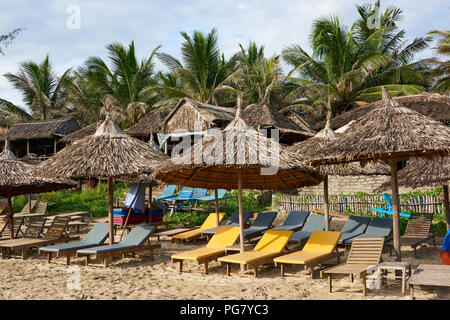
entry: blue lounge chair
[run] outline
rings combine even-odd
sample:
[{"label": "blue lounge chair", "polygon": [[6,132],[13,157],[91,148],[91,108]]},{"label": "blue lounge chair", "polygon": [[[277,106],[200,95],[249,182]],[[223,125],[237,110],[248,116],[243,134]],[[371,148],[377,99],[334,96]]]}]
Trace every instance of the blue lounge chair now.
[{"label": "blue lounge chair", "polygon": [[302,228],[310,213],[309,211],[291,211],[281,226],[278,226],[274,228],[271,229],[274,230],[281,230],[294,231],[298,230]]},{"label": "blue lounge chair", "polygon": [[192,199],[192,195],[194,191],[195,188],[183,186],[178,195],[167,199],[165,200],[171,200],[184,201]]},{"label": "blue lounge chair", "polygon": [[[237,209],[232,215],[222,226],[237,227],[239,226],[239,212]],[[207,229],[202,231],[202,235],[205,235],[210,236],[214,235],[218,228],[219,227],[214,227],[216,228]],[[243,211],[243,218],[244,226],[248,221],[253,213],[253,211]]]},{"label": "blue lounge chair", "polygon": [[[387,203],[383,208],[376,208],[372,209],[372,211],[381,213],[380,214],[380,218],[382,218],[384,214],[388,214],[392,215],[393,213],[393,202],[391,197],[388,193],[384,193],[382,194]],[[399,215],[403,217],[410,217],[410,214],[400,212]]]},{"label": "blue lounge chair", "polygon": [[[320,215],[310,214],[308,219],[301,230],[294,233],[291,237],[289,241],[289,243],[293,243],[300,244],[307,241],[311,235],[313,231],[324,231],[325,229],[325,220],[323,215]],[[331,217],[330,216],[329,221],[331,221]]]},{"label": "blue lounge chair", "polygon": [[[148,250],[150,253],[149,258],[153,260],[153,250],[162,246],[159,244],[150,245],[150,237],[157,228],[154,226],[138,225],[131,230],[119,243],[88,248],[77,250],[77,257],[86,256],[86,266],[88,266],[90,262],[91,256],[93,256],[97,259],[103,259],[105,268],[107,267],[109,258],[118,255],[123,255],[127,253],[132,253],[133,255],[137,252]],[[144,243],[148,242],[148,244]]]},{"label": "blue lounge chair", "polygon": [[81,241],[65,243],[42,247],[39,248],[39,254],[44,253],[48,253],[48,263],[51,263],[53,252],[57,257],[66,256],[66,265],[70,265],[70,256],[76,253],[77,250],[92,247],[99,246],[105,241],[109,234],[109,227],[108,223],[98,222],[94,226],[85,236]]},{"label": "blue lounge chair", "polygon": [[164,189],[160,196],[154,197],[151,199],[158,200],[165,200],[172,197],[176,197],[175,193],[177,186],[178,185],[170,185],[165,188]]},{"label": "blue lounge chair", "polygon": [[371,217],[357,216],[350,216],[345,223],[341,230],[341,236],[338,243],[340,244],[344,244],[344,242],[350,239],[360,235],[364,233],[372,218]]},{"label": "blue lounge chair", "polygon": [[249,239],[258,236],[262,234],[269,229],[272,224],[278,213],[279,212],[274,212],[268,211],[270,212],[264,212],[258,213],[257,217],[255,219],[250,227],[244,230],[244,238]]},{"label": "blue lounge chair", "polygon": [[[231,197],[227,196],[226,195],[228,191],[225,189],[217,189],[218,196],[218,200],[224,200],[229,198]],[[204,201],[215,201],[215,196],[213,191],[210,195],[200,198],[197,200]]]},{"label": "blue lounge chair", "polygon": [[199,200],[207,195],[208,189],[202,188],[195,188],[191,196],[192,198],[192,200]]},{"label": "blue lounge chair", "polygon": [[393,220],[389,218],[372,218],[370,223],[366,230],[366,232],[353,238],[348,239],[344,241],[344,245],[352,245],[353,239],[364,238],[385,238],[385,240],[391,236],[393,228]]}]

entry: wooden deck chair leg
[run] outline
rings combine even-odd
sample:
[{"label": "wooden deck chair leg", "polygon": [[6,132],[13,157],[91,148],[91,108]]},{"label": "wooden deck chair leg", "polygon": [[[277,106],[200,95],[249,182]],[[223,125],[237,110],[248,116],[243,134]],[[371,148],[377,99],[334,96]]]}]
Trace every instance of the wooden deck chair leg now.
[{"label": "wooden deck chair leg", "polygon": [[48,252],[48,263],[51,263],[52,255],[52,253],[50,252]]},{"label": "wooden deck chair leg", "polygon": [[70,255],[69,253],[66,257],[66,266],[69,266],[70,264]]},{"label": "wooden deck chair leg", "polygon": [[328,274],[328,279],[329,289],[329,293],[332,293],[332,274]]},{"label": "wooden deck chair leg", "polygon": [[281,270],[280,269],[281,273],[281,276],[284,277],[284,264],[282,264],[284,263],[280,264]]},{"label": "wooden deck chair leg", "polygon": [[209,274],[208,273],[208,262],[205,262],[204,266],[205,270],[205,275]]},{"label": "wooden deck chair leg", "polygon": [[27,248],[23,248],[22,251],[22,258],[24,261],[27,257]]},{"label": "wooden deck chair leg", "polygon": [[88,266],[90,262],[90,256],[88,255],[86,255],[86,263],[85,261],[86,266]]},{"label": "wooden deck chair leg", "polygon": [[354,277],[353,274],[350,274],[350,280],[353,284],[354,281]]},{"label": "wooden deck chair leg", "polygon": [[364,271],[361,276],[362,280],[363,288],[363,295],[366,296],[367,296],[366,278],[366,274]]},{"label": "wooden deck chair leg", "polygon": [[226,263],[226,272],[227,276],[230,276],[231,274],[231,265],[230,263]]},{"label": "wooden deck chair leg", "polygon": [[257,278],[258,276],[258,266],[255,266],[254,269],[254,277]]},{"label": "wooden deck chair leg", "polygon": [[182,273],[183,271],[183,260],[179,260],[179,272]]},{"label": "wooden deck chair leg", "polygon": [[105,256],[104,259],[103,263],[104,261],[104,268],[107,268],[108,266],[108,256]]}]

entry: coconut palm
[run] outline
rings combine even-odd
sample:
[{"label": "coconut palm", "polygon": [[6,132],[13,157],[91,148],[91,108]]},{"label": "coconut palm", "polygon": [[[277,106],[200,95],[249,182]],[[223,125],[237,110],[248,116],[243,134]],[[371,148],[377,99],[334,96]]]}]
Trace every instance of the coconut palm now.
[{"label": "coconut palm", "polygon": [[39,64],[32,62],[25,62],[20,65],[20,71],[16,74],[8,73],[4,75],[13,86],[21,92],[25,106],[19,106],[6,100],[0,99],[0,114],[12,121],[17,120],[43,120],[61,117],[66,114],[66,106],[67,100],[66,87],[69,80],[70,68],[64,72],[62,76],[58,77],[54,71],[49,61],[49,56],[47,55],[43,62]]},{"label": "coconut palm", "polygon": [[[432,81],[432,90],[439,93],[446,94],[450,94],[450,61],[439,61],[436,59],[430,59],[431,64],[435,65],[435,67],[430,74]],[[432,30],[428,34],[438,37],[438,43],[435,49],[438,54],[446,57],[450,56],[450,30]]]},{"label": "coconut palm", "polygon": [[[365,4],[357,7],[360,17],[350,28],[341,23],[336,16],[317,19],[313,24],[310,38],[313,54],[309,55],[301,46],[293,44],[284,49],[282,54],[284,61],[294,68],[287,75],[286,98],[290,103],[290,107],[296,106],[319,115],[324,115],[328,94],[332,96],[331,105],[333,115],[341,113],[357,105],[362,105],[381,98],[381,85],[385,85],[392,95],[402,95],[422,92],[425,81],[424,72],[425,64],[413,61],[414,54],[427,47],[430,38],[417,38],[406,46],[403,39],[405,35],[404,30],[398,31],[395,23],[401,19],[402,10],[391,6],[377,16],[373,6]],[[372,28],[370,21],[374,16],[377,23],[376,28]],[[379,7],[379,1],[374,4]]]},{"label": "coconut palm", "polygon": [[184,97],[188,97],[197,100],[201,102],[217,104],[215,95],[217,90],[231,74],[235,71],[236,57],[234,56],[227,61],[221,52],[218,43],[218,34],[216,29],[212,29],[211,32],[206,35],[198,31],[194,31],[192,39],[186,32],[180,32],[184,40],[181,47],[182,61],[166,53],[158,53],[158,57],[180,81],[180,85],[175,86],[163,84],[159,84],[153,87],[148,91],[156,91],[164,94],[167,99],[179,99]]},{"label": "coconut palm", "polygon": [[23,28],[16,28],[7,34],[1,35],[0,36],[0,54],[5,55],[4,50],[15,38],[20,32],[24,30]]},{"label": "coconut palm", "polygon": [[101,106],[101,97],[108,95],[113,99],[115,105],[124,116],[119,122],[122,127],[128,127],[140,121],[153,104],[157,101],[157,95],[153,92],[146,90],[149,86],[155,85],[153,58],[159,48],[159,46],[153,50],[149,57],[139,62],[136,56],[134,41],[133,40],[127,48],[118,43],[112,43],[107,46],[107,50],[109,54],[110,66],[99,57],[89,57],[80,73],[87,77],[87,89],[92,91],[86,96],[97,96],[96,106]]}]

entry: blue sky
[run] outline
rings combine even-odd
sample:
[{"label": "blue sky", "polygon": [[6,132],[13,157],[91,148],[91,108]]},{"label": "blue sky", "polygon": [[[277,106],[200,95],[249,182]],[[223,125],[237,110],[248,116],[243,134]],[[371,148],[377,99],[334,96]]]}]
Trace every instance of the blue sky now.
[{"label": "blue sky", "polygon": [[[219,32],[220,47],[228,58],[237,51],[239,42],[245,46],[250,39],[265,47],[267,56],[280,52],[287,45],[296,43],[309,50],[308,39],[312,22],[320,17],[336,14],[344,24],[350,25],[358,16],[354,5],[370,2],[370,0],[280,0],[276,1],[262,0],[174,0],[170,1],[154,0],[149,1],[139,0],[120,1],[116,0],[83,1],[65,0],[42,0],[38,1],[24,0],[0,0],[0,34],[5,34],[17,27],[25,28],[5,51],[6,55],[0,57],[0,97],[23,106],[21,97],[4,78],[3,74],[18,71],[19,63],[31,60],[40,63],[48,53],[55,69],[59,75],[70,67],[77,68],[90,56],[99,56],[106,59],[105,46],[112,42],[128,44],[133,38],[139,58],[147,57],[157,45],[162,45],[161,51],[179,57],[182,38],[179,31],[185,31],[190,35],[194,29],[207,32],[216,27]],[[398,25],[407,31],[407,38],[411,39],[425,35],[427,31],[434,29],[448,29],[450,3],[445,0],[433,0],[421,1],[403,0],[393,1],[381,1],[382,10],[392,4],[404,10],[404,20]],[[80,7],[80,29],[69,29],[66,24],[70,15],[66,10],[73,5]],[[433,56],[433,51],[429,48],[422,56]],[[157,69],[164,69],[161,64],[157,62]]]}]

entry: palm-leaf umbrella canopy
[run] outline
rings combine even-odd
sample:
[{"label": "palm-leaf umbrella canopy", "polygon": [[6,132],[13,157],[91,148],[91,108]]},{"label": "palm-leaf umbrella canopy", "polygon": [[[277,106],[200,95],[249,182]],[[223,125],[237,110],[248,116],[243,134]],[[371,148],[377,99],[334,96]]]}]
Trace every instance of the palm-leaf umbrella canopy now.
[{"label": "palm-leaf umbrella canopy", "polygon": [[[346,166],[338,164],[322,165],[317,168],[325,177],[324,180],[324,210],[325,226],[326,230],[329,230],[329,217],[328,194],[328,175],[337,175],[341,176],[356,175],[390,175],[390,170],[389,166],[381,161],[367,164],[363,167],[357,162],[350,163]],[[330,117],[328,117],[325,128],[320,131],[313,137],[301,142],[299,142],[287,148],[287,150],[291,153],[303,156],[306,159],[313,159],[319,157],[323,154],[323,148],[328,144],[336,142],[339,138],[337,134],[330,127]]]},{"label": "palm-leaf umbrella canopy", "polygon": [[210,131],[203,139],[184,151],[182,155],[166,161],[157,167],[154,177],[168,183],[177,183],[192,187],[238,189],[239,217],[241,231],[240,236],[241,251],[244,251],[242,189],[248,188],[255,189],[272,189],[279,190],[319,184],[323,177],[312,168],[302,163],[303,159],[282,149],[278,142],[251,128],[241,117],[241,99],[238,99],[238,105],[235,117],[224,130]]},{"label": "palm-leaf umbrella canopy", "polygon": [[375,108],[357,120],[343,133],[337,141],[328,144],[323,150],[323,154],[310,161],[315,165],[345,163],[359,160],[363,165],[368,162],[383,159],[389,159],[391,167],[391,187],[393,195],[393,224],[394,248],[398,259],[401,259],[399,236],[399,206],[397,176],[397,161],[411,157],[423,157],[432,158],[450,153],[450,129],[441,123],[400,105],[390,97],[383,86],[383,99],[377,103]]},{"label": "palm-leaf umbrella canopy", "polygon": [[[155,166],[158,162],[168,158],[160,152],[155,152],[149,145],[134,138],[124,133],[112,121],[108,112],[105,120],[97,129],[94,135],[88,136],[63,149],[52,157],[37,166],[35,172],[46,177],[51,177],[53,176],[71,178],[92,178],[107,179],[108,183],[108,192],[110,235],[110,243],[114,243],[113,234],[113,179],[120,180],[129,180],[133,178],[140,179],[139,177],[143,177],[148,180],[148,174],[152,174]],[[105,109],[110,110],[106,100],[105,100]]]},{"label": "palm-leaf umbrella canopy", "polygon": [[[425,159],[417,159],[398,172],[398,182],[399,186],[415,188],[426,186],[444,186],[444,205],[446,214],[447,228],[450,228],[450,218],[449,189],[448,187],[450,183],[450,156],[444,157],[436,157],[431,160]],[[377,192],[381,192],[390,188],[390,182],[387,181],[374,191]]]},{"label": "palm-leaf umbrella canopy", "polygon": [[9,212],[8,217],[10,220],[11,238],[14,238],[14,232],[13,211],[11,197],[21,195],[33,193],[39,193],[55,191],[70,188],[76,186],[76,182],[71,180],[66,179],[44,178],[34,175],[32,171],[33,166],[17,160],[13,153],[9,150],[9,142],[6,136],[4,149],[0,154],[0,196],[8,199]]}]

